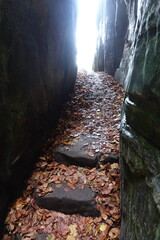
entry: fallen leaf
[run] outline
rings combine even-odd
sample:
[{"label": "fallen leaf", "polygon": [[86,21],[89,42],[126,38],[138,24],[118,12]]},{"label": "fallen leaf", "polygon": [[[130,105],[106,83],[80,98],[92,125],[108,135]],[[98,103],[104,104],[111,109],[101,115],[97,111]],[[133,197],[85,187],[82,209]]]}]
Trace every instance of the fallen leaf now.
[{"label": "fallen leaf", "polygon": [[118,228],[113,228],[109,231],[109,235],[111,239],[114,239],[119,237],[120,233],[120,229]]},{"label": "fallen leaf", "polygon": [[48,237],[47,235],[46,240],[51,240],[55,239],[55,238],[54,234],[48,234]]},{"label": "fallen leaf", "polygon": [[44,157],[39,157],[40,160],[45,161],[47,159]]},{"label": "fallen leaf", "polygon": [[92,157],[94,156],[94,153],[92,152],[86,152],[86,154]]},{"label": "fallen leaf", "polygon": [[74,237],[78,236],[77,235],[77,225],[75,224],[73,224],[69,226],[70,231],[70,235]]},{"label": "fallen leaf", "polygon": [[68,235],[66,240],[75,240],[76,238],[74,236]]},{"label": "fallen leaf", "polygon": [[[105,163],[105,157],[110,153],[119,155],[119,131],[121,106],[123,95],[123,90],[117,81],[104,73],[96,73],[96,79],[94,74],[88,74],[78,73],[78,79],[76,82],[73,95],[71,100],[65,104],[58,124],[56,128],[44,147],[43,155],[41,156],[31,177],[28,181],[28,185],[21,198],[11,208],[6,221],[6,225],[9,235],[14,235],[17,233],[25,239],[31,240],[32,232],[42,234],[48,232],[52,240],[57,239],[77,240],[78,239],[95,239],[100,240],[115,239],[119,239],[120,215],[120,184],[119,180],[120,176],[118,163],[115,164]],[[97,192],[95,199],[97,203],[97,207],[101,214],[100,218],[83,217],[79,215],[66,215],[62,213],[39,208],[35,203],[33,195],[35,188],[41,196],[53,191],[49,186],[52,182],[61,186],[64,182],[71,185],[65,188],[66,193],[70,188],[75,189],[76,187],[83,189],[87,183],[92,190]],[[89,168],[73,166],[66,166],[55,161],[55,149],[62,144],[67,152],[73,147],[77,141],[81,142],[82,147],[82,151],[92,157],[97,152],[103,153],[100,159],[100,163],[98,168]],[[107,235],[110,231],[110,236]],[[80,140],[82,138],[84,142]]]},{"label": "fallen leaf", "polygon": [[91,225],[87,227],[86,231],[89,232],[92,230],[92,226]]},{"label": "fallen leaf", "polygon": [[100,227],[100,231],[105,231],[108,226],[107,224],[103,223],[102,224]]}]

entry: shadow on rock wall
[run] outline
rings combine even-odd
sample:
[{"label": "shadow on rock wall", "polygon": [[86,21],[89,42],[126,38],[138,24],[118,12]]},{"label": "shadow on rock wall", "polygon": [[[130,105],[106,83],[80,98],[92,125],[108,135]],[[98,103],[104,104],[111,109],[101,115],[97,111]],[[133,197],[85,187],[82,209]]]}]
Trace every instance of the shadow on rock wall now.
[{"label": "shadow on rock wall", "polygon": [[1,225],[5,216],[5,210],[8,206],[8,202],[14,198],[20,190],[24,180],[32,166],[49,132],[54,125],[56,121],[60,107],[66,98],[69,92],[71,92],[75,81],[76,73],[75,54],[76,56],[75,43],[76,5],[75,1],[55,0],[40,0],[30,1],[26,0],[22,1],[18,0],[13,1],[9,0],[2,0],[0,3],[0,97],[0,193],[0,219]]},{"label": "shadow on rock wall", "polygon": [[[152,240],[156,240],[160,239],[160,145],[159,141],[160,137],[160,57],[160,5],[159,1],[123,0],[115,0],[113,1],[107,0],[101,2],[100,14],[98,22],[100,35],[98,41],[97,53],[95,59],[95,70],[100,71],[104,70],[110,74],[115,74],[115,78],[123,85],[126,91],[123,107],[122,115],[121,134],[121,145],[120,149],[121,153],[121,203],[122,211],[121,240],[144,240],[148,239]],[[127,13],[117,15],[117,5],[122,11],[122,5]],[[120,32],[123,40],[121,45],[117,40],[117,37]],[[119,54],[115,51],[119,47]],[[125,33],[127,25],[129,26],[125,35]]]},{"label": "shadow on rock wall", "polygon": [[144,2],[139,1],[127,2],[127,6],[130,20],[128,34],[128,38],[125,47],[123,58],[121,62],[119,70],[116,72],[116,76],[124,86],[126,91],[122,115],[121,136],[121,184],[122,182],[121,192],[122,224],[121,239],[140,240],[156,240],[160,239],[160,149],[160,145],[159,141],[160,137],[160,80],[159,76],[160,70],[160,14],[160,5],[158,1],[153,1],[149,0]]}]

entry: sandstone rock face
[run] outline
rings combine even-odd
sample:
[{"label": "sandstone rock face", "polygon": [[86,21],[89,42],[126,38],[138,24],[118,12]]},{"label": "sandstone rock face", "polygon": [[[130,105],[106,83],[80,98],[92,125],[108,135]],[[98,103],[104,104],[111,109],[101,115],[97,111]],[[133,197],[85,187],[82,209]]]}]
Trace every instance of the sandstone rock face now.
[{"label": "sandstone rock face", "polygon": [[121,240],[127,239],[134,240],[144,240],[148,239],[152,240],[156,240],[160,239],[160,141],[160,80],[159,76],[160,70],[160,14],[160,5],[159,1],[142,1],[126,1],[130,16],[130,21],[128,33],[128,39],[126,43],[123,57],[120,68],[116,74],[124,85],[126,90],[126,94],[123,109],[121,131],[121,162],[122,190],[121,194],[122,222]]},{"label": "sandstone rock face", "polygon": [[144,240],[148,239],[152,240],[156,240],[160,239],[160,140],[160,73],[160,5],[159,1],[124,0],[126,6],[129,23],[126,36],[124,31],[122,36],[125,37],[125,43],[121,61],[119,66],[113,63],[115,58],[121,55],[116,55],[116,47],[122,49],[120,44],[115,47],[116,41],[115,32],[120,32],[125,21],[123,16],[119,16],[119,25],[115,24],[117,17],[115,10],[117,6],[122,7],[122,1],[112,1],[106,0],[101,10],[102,11],[99,22],[101,31],[97,53],[95,60],[95,70],[104,70],[113,75],[116,69],[115,77],[123,84],[126,91],[122,114],[121,135],[121,156],[120,160],[121,168],[121,199],[122,215],[121,240]]},{"label": "sandstone rock face", "polygon": [[136,30],[138,26],[137,25],[137,19],[140,13],[140,0],[138,4],[138,0],[132,1],[124,0],[125,4],[126,3],[128,19],[129,22],[127,32],[125,37],[125,41],[123,55],[120,64],[119,68],[116,70],[115,74],[115,78],[119,81],[120,81],[123,86],[126,79],[126,76],[129,69],[129,64],[131,61],[134,49],[134,45]]},{"label": "sandstone rock face", "polygon": [[125,40],[126,32],[128,25],[128,21],[127,10],[126,5],[123,0],[101,0],[100,3],[98,21],[97,20],[98,34],[97,49],[94,62],[94,66],[93,66],[95,71],[104,71],[112,75],[114,75],[115,72],[117,68],[118,68],[122,57]]},{"label": "sandstone rock face", "polygon": [[69,1],[63,0],[36,0],[32,1],[24,0],[0,0],[0,97],[0,193],[0,212],[3,210],[8,197],[20,188],[19,185],[28,172],[28,169],[38,153],[42,144],[48,133],[48,131],[54,125],[61,104],[72,89],[74,84],[76,73],[75,54],[76,56],[75,42],[76,8],[74,0]]}]

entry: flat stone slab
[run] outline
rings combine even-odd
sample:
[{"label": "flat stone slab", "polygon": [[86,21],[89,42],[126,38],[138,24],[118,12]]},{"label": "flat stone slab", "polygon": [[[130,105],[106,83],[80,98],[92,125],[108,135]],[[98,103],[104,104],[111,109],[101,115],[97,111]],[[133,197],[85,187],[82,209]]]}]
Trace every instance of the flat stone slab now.
[{"label": "flat stone slab", "polygon": [[[43,240],[52,239],[52,234],[46,234],[44,233],[40,234],[38,233],[36,238],[33,239],[36,240]],[[18,234],[16,234],[12,236],[11,240],[23,240],[23,238]]]},{"label": "flat stone slab", "polygon": [[52,210],[66,214],[79,214],[83,216],[99,217],[100,213],[97,209],[95,200],[94,199],[96,193],[91,190],[88,185],[85,185],[84,189],[78,188],[74,190],[70,188],[67,184],[63,183],[60,187],[56,187],[55,183],[52,183],[48,185],[53,188],[53,192],[49,193],[44,196],[38,196],[38,193],[35,193],[35,200],[38,206],[49,210]]},{"label": "flat stone slab", "polygon": [[55,152],[55,160],[60,163],[67,165],[74,165],[84,167],[96,167],[98,165],[99,159],[99,154],[95,154],[94,156],[90,156],[81,151],[71,150],[65,150],[65,148],[63,147],[58,147]]},{"label": "flat stone slab", "polygon": [[33,240],[42,240],[53,239],[52,234],[37,234],[37,237]]},{"label": "flat stone slab", "polygon": [[119,157],[115,154],[109,154],[105,157],[104,162],[105,163],[111,163],[109,164],[115,163],[119,163]]},{"label": "flat stone slab", "polygon": [[21,240],[22,238],[17,232],[16,234],[12,236],[11,240]]}]

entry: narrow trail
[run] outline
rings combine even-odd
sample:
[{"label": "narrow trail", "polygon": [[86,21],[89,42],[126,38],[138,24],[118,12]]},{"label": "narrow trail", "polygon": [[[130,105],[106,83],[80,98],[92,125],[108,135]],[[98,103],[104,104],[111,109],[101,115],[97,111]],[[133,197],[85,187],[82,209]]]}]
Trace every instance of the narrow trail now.
[{"label": "narrow trail", "polygon": [[[120,215],[119,184],[120,180],[118,159],[120,118],[121,107],[123,99],[123,90],[119,84],[110,76],[104,73],[94,73],[90,74],[78,73],[74,92],[70,101],[64,105],[58,125],[56,129],[48,140],[44,148],[43,153],[36,165],[35,169],[31,177],[28,181],[27,187],[22,197],[18,199],[11,209],[6,220],[6,228],[8,232],[4,235],[3,240],[16,239],[23,239],[27,240],[31,239],[80,240],[100,240],[119,239],[120,227]],[[46,196],[50,195],[53,202],[58,190],[64,186],[64,198],[63,207],[59,206],[60,211],[58,212],[39,207],[37,199],[44,198],[44,204],[46,204]],[[88,199],[85,195],[85,191],[93,197],[88,205]],[[73,197],[71,200],[66,197],[72,191]],[[76,162],[80,155],[84,163]],[[79,200],[82,196],[82,200],[82,206]],[[56,152],[58,157],[55,162]],[[73,155],[67,156],[72,151]],[[65,214],[61,212],[72,213],[72,214]],[[68,165],[64,160],[69,161]],[[93,162],[93,167],[89,164]],[[74,195],[74,191],[79,191]],[[74,207],[70,206],[72,202]]]}]

